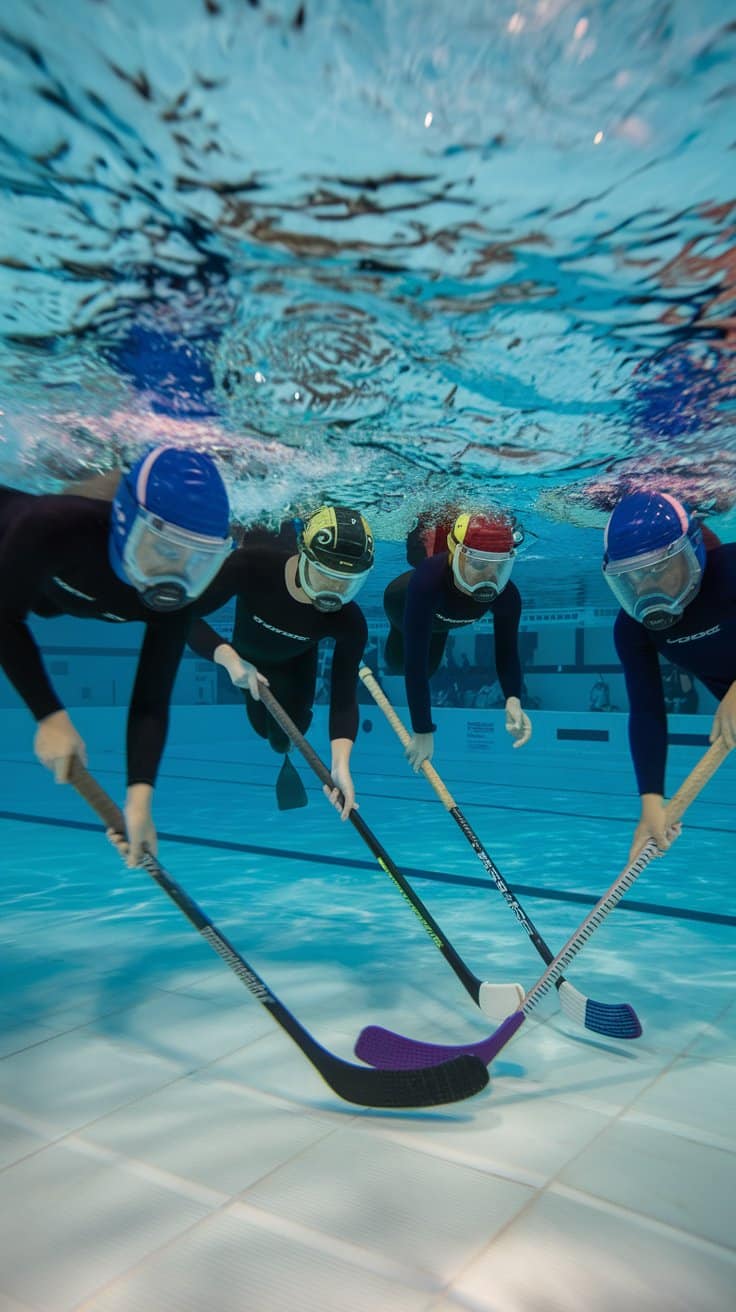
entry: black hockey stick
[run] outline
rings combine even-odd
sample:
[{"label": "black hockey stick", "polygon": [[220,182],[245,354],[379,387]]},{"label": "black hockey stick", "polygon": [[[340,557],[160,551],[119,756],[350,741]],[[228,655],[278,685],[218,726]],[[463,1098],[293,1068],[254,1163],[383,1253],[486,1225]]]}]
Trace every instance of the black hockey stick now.
[{"label": "black hockey stick", "polygon": [[[480,1091],[488,1082],[488,1072],[479,1058],[463,1056],[440,1065],[412,1071],[376,1070],[346,1062],[322,1047],[270,990],[265,983],[185,891],[167,873],[152,854],[145,852],[142,867],[170,897],[216,953],[224,960],[250,992],[270,1013],[275,1020],[289,1035],[335,1093],[347,1101],[366,1106],[389,1108],[432,1106],[464,1099]],[[70,781],[108,828],[125,836],[125,820],[121,810],[76,758],[70,771]]]}]

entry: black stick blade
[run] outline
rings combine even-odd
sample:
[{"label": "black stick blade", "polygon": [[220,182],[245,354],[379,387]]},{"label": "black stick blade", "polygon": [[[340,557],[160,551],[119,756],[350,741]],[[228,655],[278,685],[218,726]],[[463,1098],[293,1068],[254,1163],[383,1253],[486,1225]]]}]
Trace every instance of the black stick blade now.
[{"label": "black stick blade", "polygon": [[[211,947],[226,963],[250,992],[297,1045],[334,1092],[344,1100],[364,1106],[387,1108],[436,1106],[466,1099],[486,1087],[489,1077],[485,1064],[476,1056],[462,1055],[433,1066],[417,1062],[413,1070],[372,1069],[348,1063],[322,1047],[278,998],[188,894],[167,873],[151,853],[146,852],[142,864],[149,874],[172,899]],[[122,812],[75,758],[70,780],[108,826],[121,834],[125,834],[125,820]]]},{"label": "black stick blade", "polygon": [[412,1070],[377,1070],[348,1063],[323,1050],[326,1059],[314,1063],[322,1076],[335,1093],[346,1101],[369,1107],[392,1108],[416,1108],[443,1105],[470,1098],[487,1086],[489,1079],[487,1067],[475,1056],[463,1055],[438,1065]]}]

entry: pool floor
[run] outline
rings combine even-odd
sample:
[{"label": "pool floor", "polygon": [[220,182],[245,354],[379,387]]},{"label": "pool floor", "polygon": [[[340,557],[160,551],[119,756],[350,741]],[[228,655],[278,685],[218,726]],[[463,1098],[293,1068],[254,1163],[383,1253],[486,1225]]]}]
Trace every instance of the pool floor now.
[{"label": "pool floor", "polygon": [[[489,1088],[469,1101],[425,1111],[369,1111],[339,1101],[286,1036],[143,872],[126,872],[78,797],[54,785],[12,737],[1,755],[3,890],[0,1026],[0,1296],[1,1312],[283,1312],[294,1307],[309,1312],[619,1312],[721,1312],[736,1304],[736,1028],[733,871],[736,813],[723,786],[697,803],[679,843],[644,873],[630,896],[646,910],[616,909],[569,969],[570,980],[596,998],[634,1004],[645,1031],[636,1042],[613,1041],[575,1028],[549,999],[491,1067]],[[161,860],[321,1043],[349,1061],[360,1028],[374,1022],[428,1040],[461,1044],[492,1030],[351,826],[341,825],[300,762],[311,803],[303,810],[280,814],[273,793],[276,762],[246,731],[179,732],[175,718],[156,798]],[[527,889],[522,903],[554,950],[560,948],[589,909],[565,895],[602,893],[624,864],[634,816],[629,765],[613,755],[602,768],[565,767],[531,745],[529,751],[464,773],[449,761],[447,781],[510,884]],[[388,738],[374,733],[355,753],[361,811],[472,970],[483,979],[534,984],[544,965],[424,780],[412,777]],[[89,718],[90,767],[113,796],[122,796],[121,756]],[[676,768],[690,769],[698,754],[682,751]]]}]

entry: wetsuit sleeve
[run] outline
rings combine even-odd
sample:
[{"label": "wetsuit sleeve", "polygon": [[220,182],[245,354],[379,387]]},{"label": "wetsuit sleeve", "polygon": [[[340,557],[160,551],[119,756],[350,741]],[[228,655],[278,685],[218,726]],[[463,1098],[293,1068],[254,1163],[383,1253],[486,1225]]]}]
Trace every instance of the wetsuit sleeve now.
[{"label": "wetsuit sleeve", "polygon": [[441,578],[420,566],[415,571],[407,590],[404,621],[405,683],[412,727],[415,733],[434,733],[436,726],[431,719],[431,705],[429,681],[429,655],[434,613],[441,593]]},{"label": "wetsuit sleeve", "polygon": [[651,793],[664,795],[667,748],[667,718],[661,674],[656,650],[648,638],[645,628],[622,612],[617,618],[614,628],[614,642],[624,672],[629,702],[629,744],[640,794]]},{"label": "wetsuit sleeve", "polygon": [[493,614],[496,673],[505,698],[521,698],[522,680],[518,646],[518,637],[521,609],[521,599],[517,588],[512,583],[508,583],[499,600],[500,604]]},{"label": "wetsuit sleeve", "polygon": [[40,651],[27,624],[27,616],[33,600],[48,571],[47,561],[52,557],[52,547],[38,515],[24,514],[5,531],[0,546],[0,666],[36,719],[41,720],[64,707],[54,689],[45,668]]},{"label": "wetsuit sleeve", "polygon": [[128,714],[127,739],[128,785],[139,783],[154,785],[168,730],[170,701],[176,676],[187,638],[191,617],[186,611],[176,616],[168,616],[165,620],[147,625],[140,653],[135,681]]},{"label": "wetsuit sleeve", "polygon": [[336,641],[332,659],[329,728],[330,739],[345,738],[354,741],[357,736],[359,720],[357,697],[358,672],[367,641],[367,625],[363,613],[354,602],[341,613],[342,624],[335,635]]},{"label": "wetsuit sleeve", "polygon": [[248,595],[254,589],[254,572],[248,549],[240,547],[230,555],[214,580],[200,597],[193,604],[191,610],[196,617],[192,622],[187,641],[188,646],[201,658],[213,661],[216,648],[223,643],[229,643],[230,639],[224,638],[201,617],[219,610],[234,596]]},{"label": "wetsuit sleeve", "polygon": [[187,645],[201,658],[214,661],[214,654],[217,647],[230,641],[220,636],[204,619],[196,619],[192,625],[187,640]]}]

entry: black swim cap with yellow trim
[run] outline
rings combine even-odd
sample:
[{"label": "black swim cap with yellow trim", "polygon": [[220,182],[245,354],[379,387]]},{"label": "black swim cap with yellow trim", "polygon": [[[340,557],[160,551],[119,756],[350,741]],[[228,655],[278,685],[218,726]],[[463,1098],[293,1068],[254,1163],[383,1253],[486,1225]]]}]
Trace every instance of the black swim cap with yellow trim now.
[{"label": "black swim cap with yellow trim", "polygon": [[364,573],[371,569],[374,562],[374,541],[371,529],[363,515],[355,509],[344,506],[323,506],[306,521],[299,543],[299,550],[313,563],[335,573],[350,575]]}]

